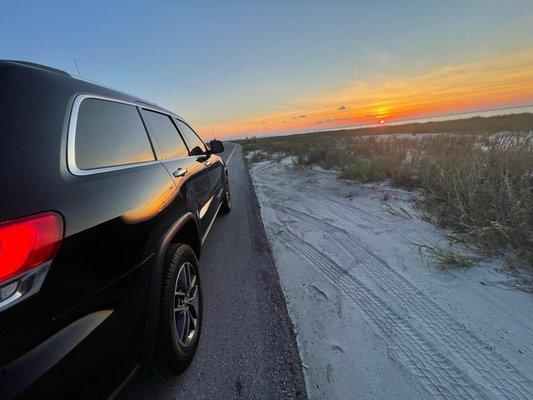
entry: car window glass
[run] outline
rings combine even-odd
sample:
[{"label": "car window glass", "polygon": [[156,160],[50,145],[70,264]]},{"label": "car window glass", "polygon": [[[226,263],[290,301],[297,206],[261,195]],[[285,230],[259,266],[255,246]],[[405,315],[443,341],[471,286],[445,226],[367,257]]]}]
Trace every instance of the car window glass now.
[{"label": "car window glass", "polygon": [[145,129],[136,107],[129,105],[105,100],[88,98],[81,102],[77,117],[75,141],[75,158],[76,166],[81,169],[91,169],[129,164],[154,160],[154,155]]},{"label": "car window glass", "polygon": [[190,127],[186,124],[180,120],[176,120],[181,133],[183,136],[190,150],[192,155],[200,155],[206,153],[206,147],[204,143]]},{"label": "car window glass", "polygon": [[178,131],[169,116],[148,110],[143,109],[142,112],[144,119],[149,126],[153,137],[161,154],[161,159],[171,159],[189,156],[188,151]]}]

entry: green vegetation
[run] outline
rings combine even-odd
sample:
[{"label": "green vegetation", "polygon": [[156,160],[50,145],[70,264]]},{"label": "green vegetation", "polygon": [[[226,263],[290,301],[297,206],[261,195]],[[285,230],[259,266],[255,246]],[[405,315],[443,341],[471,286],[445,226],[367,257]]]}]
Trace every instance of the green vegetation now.
[{"label": "green vegetation", "polygon": [[458,233],[458,238],[466,244],[488,253],[494,254],[506,249],[513,249],[528,265],[533,265],[533,114],[526,113],[485,118],[481,117],[458,120],[388,126],[244,140],[240,141],[246,153],[255,150],[251,162],[256,162],[272,155],[286,154],[296,156],[297,164],[302,165],[314,164],[339,171],[339,177],[364,182],[388,180],[395,185],[409,189],[417,187],[422,188],[425,194],[424,206],[433,212],[439,225],[452,228]]},{"label": "green vegetation", "polygon": [[476,260],[474,257],[467,256],[455,250],[450,246],[445,248],[435,244],[431,244],[411,243],[416,247],[417,247],[420,254],[424,253],[434,262],[442,268],[455,267],[469,267],[473,266]]}]

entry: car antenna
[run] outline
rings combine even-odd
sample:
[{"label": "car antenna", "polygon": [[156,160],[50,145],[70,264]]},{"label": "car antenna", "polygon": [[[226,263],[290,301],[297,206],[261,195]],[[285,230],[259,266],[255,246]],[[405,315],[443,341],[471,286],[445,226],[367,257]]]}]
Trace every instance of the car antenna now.
[{"label": "car antenna", "polygon": [[82,78],[77,62],[75,58],[73,60],[77,71],[80,78]]},{"label": "car antenna", "polygon": [[213,127],[211,124],[211,133],[214,140],[215,140],[215,136],[213,131]]}]

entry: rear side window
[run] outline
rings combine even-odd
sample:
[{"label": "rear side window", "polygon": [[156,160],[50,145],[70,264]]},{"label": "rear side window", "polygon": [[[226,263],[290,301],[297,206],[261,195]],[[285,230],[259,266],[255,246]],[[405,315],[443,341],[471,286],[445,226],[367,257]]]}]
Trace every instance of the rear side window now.
[{"label": "rear side window", "polygon": [[188,151],[178,131],[172,122],[169,116],[148,110],[143,109],[142,112],[143,117],[150,128],[153,137],[161,154],[161,159],[171,159],[189,156]]},{"label": "rear side window", "polygon": [[200,155],[206,153],[206,147],[204,143],[192,129],[186,124],[180,120],[176,120],[181,133],[190,149],[192,155]]},{"label": "rear side window", "polygon": [[78,113],[75,140],[75,161],[78,168],[87,170],[99,168],[124,165],[154,160],[154,155],[145,129],[136,107],[129,105],[105,100],[88,98],[81,102]]}]

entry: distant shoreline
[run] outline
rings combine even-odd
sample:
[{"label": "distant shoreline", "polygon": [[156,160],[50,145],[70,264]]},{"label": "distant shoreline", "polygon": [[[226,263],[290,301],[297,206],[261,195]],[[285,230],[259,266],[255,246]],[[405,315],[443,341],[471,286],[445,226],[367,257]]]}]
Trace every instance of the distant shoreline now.
[{"label": "distant shoreline", "polygon": [[[353,128],[333,129],[321,131],[301,132],[301,133],[277,135],[263,136],[256,137],[257,141],[268,138],[308,135],[312,137],[326,135],[361,135],[427,133],[445,133],[474,134],[490,134],[504,131],[517,132],[526,132],[533,131],[533,112],[522,112],[488,116],[480,116],[478,115],[465,118],[453,119],[449,119],[438,121],[432,120],[425,122],[417,122],[413,121],[395,124],[391,124],[364,126]],[[228,139],[237,142],[246,140],[246,138],[241,139]]]},{"label": "distant shoreline", "polygon": [[[326,129],[308,130],[292,132],[267,134],[263,135],[254,135],[259,138],[299,135],[318,133],[323,133],[343,131],[354,131],[362,129],[383,129],[392,126],[398,126],[436,122],[459,121],[477,118],[487,118],[513,116],[524,114],[533,114],[533,105],[524,105],[520,106],[482,110],[470,112],[464,112],[431,116],[427,117],[411,118],[388,122],[381,124],[380,123],[353,125]],[[255,136],[239,135],[240,136],[231,137],[225,140],[232,141],[236,141]],[[533,130],[533,125],[529,128]]]}]

